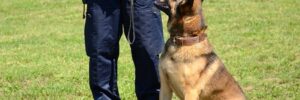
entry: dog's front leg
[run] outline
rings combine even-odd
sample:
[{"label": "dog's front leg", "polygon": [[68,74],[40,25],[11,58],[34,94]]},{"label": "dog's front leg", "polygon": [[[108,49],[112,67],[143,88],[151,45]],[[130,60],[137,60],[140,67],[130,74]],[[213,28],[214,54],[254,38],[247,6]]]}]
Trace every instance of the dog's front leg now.
[{"label": "dog's front leg", "polygon": [[184,100],[199,100],[199,93],[195,90],[190,90],[185,92],[187,93],[184,95]]},{"label": "dog's front leg", "polygon": [[170,87],[169,88],[166,76],[166,73],[163,73],[162,69],[161,71],[161,67],[159,71],[160,76],[161,84],[160,82],[161,86],[161,90],[160,93],[159,100],[171,100],[172,98],[172,91]]}]

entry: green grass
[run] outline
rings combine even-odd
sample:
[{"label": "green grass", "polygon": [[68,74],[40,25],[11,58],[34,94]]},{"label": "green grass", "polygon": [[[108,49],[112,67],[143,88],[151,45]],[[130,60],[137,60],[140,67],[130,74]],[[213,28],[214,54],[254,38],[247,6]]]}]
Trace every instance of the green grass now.
[{"label": "green grass", "polygon": [[[0,99],[92,99],[88,84],[88,59],[84,52],[83,27],[84,22],[81,18],[82,9],[81,0],[12,0],[8,1],[0,0]],[[300,11],[300,0],[205,0],[204,5],[204,10],[208,27],[208,36],[217,53],[229,70],[239,82],[250,100],[284,100],[282,99],[294,100],[300,98]],[[121,46],[119,64],[119,78],[118,83],[122,99],[127,100],[136,100],[134,92],[134,68],[131,59],[130,50],[128,44],[123,37],[120,42]],[[166,16],[162,16],[165,23],[167,21]],[[168,34],[165,33],[166,39]]]}]

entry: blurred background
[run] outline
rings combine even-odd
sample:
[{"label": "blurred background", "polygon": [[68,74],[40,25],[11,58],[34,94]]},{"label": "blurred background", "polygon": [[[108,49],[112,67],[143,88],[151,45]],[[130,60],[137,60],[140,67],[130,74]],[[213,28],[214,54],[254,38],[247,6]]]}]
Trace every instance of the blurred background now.
[{"label": "blurred background", "polygon": [[[84,21],[82,18],[82,5],[81,0],[10,0],[8,1],[0,0],[0,99],[4,100],[11,99],[92,99],[88,83],[88,59],[85,53],[83,31]],[[207,34],[218,55],[223,61],[227,68],[241,85],[249,100],[295,100],[300,98],[300,0],[204,0],[203,7],[206,22],[208,26]],[[118,64],[118,82],[121,98],[124,100],[135,100],[134,85],[134,67],[131,59],[130,48],[123,35],[120,44],[120,56]],[[163,15],[165,38],[169,38],[166,29],[167,16]]]}]

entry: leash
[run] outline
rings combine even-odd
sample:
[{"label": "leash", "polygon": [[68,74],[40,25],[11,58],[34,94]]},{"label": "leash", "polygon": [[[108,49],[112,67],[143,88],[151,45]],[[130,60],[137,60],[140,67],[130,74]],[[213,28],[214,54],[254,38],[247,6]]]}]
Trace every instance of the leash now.
[{"label": "leash", "polygon": [[82,18],[85,19],[86,17],[86,8],[87,0],[82,0],[83,7]]},{"label": "leash", "polygon": [[83,13],[82,18],[85,19],[86,15],[85,16],[86,12],[86,4],[83,4]]},{"label": "leash", "polygon": [[[134,43],[136,38],[135,35],[135,30],[134,15],[134,0],[131,0],[130,3],[130,10],[131,8],[130,13],[130,22],[128,30],[127,39],[127,40],[129,44],[133,44]],[[130,40],[131,33],[130,35],[131,29],[132,27],[132,38],[134,39]]]}]

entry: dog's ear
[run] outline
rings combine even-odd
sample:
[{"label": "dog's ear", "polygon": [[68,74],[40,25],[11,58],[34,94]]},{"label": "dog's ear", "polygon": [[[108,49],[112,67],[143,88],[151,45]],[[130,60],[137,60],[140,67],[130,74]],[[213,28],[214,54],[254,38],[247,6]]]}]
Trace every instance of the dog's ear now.
[{"label": "dog's ear", "polygon": [[201,29],[200,33],[205,33],[206,30],[208,26],[206,25],[202,26],[201,25]]},{"label": "dog's ear", "polygon": [[154,4],[158,9],[162,11],[169,16],[171,15],[171,9],[168,3],[169,2],[167,2],[163,0],[155,0],[154,3]]}]

